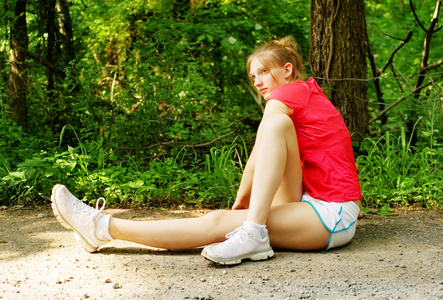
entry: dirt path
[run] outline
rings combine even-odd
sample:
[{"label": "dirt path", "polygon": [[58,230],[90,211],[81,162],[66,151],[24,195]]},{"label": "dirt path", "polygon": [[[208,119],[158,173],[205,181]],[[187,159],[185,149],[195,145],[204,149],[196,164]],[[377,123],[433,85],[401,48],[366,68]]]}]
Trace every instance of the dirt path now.
[{"label": "dirt path", "polygon": [[[303,252],[277,251],[273,259],[262,262],[245,262],[239,266],[229,267],[217,266],[200,257],[200,248],[184,251],[159,251],[127,242],[115,241],[109,244],[98,254],[89,254],[78,246],[71,233],[57,223],[49,207],[35,209],[0,209],[0,299],[221,299],[443,299],[443,266],[442,257],[443,235],[443,211],[396,211],[399,216],[385,217],[370,214],[360,220],[354,240],[347,246],[327,252]],[[205,211],[143,210],[107,210],[120,217],[141,220],[200,216]]]}]

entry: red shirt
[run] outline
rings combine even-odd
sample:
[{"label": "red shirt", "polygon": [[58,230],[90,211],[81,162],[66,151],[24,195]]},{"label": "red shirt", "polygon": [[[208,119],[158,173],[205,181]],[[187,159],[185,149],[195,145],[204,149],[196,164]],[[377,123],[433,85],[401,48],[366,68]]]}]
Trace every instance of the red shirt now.
[{"label": "red shirt", "polygon": [[310,77],[309,81],[298,81],[278,87],[269,96],[268,100],[277,100],[291,107],[293,111],[290,116],[295,126],[298,141],[303,174],[303,188],[311,197],[330,202],[341,202],[357,200],[362,198],[360,186],[349,132],[340,114],[323,92],[314,79]]}]

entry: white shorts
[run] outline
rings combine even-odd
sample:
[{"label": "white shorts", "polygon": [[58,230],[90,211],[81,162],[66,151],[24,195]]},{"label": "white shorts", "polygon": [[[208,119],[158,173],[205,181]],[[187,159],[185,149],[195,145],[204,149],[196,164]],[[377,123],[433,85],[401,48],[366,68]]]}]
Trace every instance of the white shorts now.
[{"label": "white shorts", "polygon": [[352,201],[342,202],[327,202],[313,198],[306,193],[303,196],[301,201],[309,203],[313,208],[326,228],[330,231],[330,240],[326,250],[342,246],[351,241],[355,233],[358,215],[360,211],[359,206]]}]

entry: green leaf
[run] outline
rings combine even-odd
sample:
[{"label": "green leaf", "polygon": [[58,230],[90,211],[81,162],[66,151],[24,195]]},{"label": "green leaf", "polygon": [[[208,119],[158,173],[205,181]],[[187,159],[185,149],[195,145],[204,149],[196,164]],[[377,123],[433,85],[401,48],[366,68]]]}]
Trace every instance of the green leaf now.
[{"label": "green leaf", "polygon": [[128,185],[132,188],[139,188],[144,185],[144,182],[141,180],[135,180],[137,181],[128,182]]},{"label": "green leaf", "polygon": [[366,214],[367,213],[373,212],[371,210],[365,207],[361,207],[361,211]]},{"label": "green leaf", "polygon": [[376,213],[377,214],[383,216],[394,216],[399,215],[394,213],[393,213],[390,207],[388,206],[390,205],[384,205],[384,206],[377,210]]},{"label": "green leaf", "polygon": [[237,42],[237,38],[236,40],[235,38],[231,36],[230,38],[229,36],[228,42],[231,44],[235,44]]}]

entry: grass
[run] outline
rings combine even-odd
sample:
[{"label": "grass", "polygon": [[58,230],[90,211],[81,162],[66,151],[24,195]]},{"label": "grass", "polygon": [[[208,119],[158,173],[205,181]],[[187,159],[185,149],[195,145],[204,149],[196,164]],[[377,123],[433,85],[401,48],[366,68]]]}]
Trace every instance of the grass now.
[{"label": "grass", "polygon": [[[144,162],[130,157],[123,159],[119,157],[110,149],[105,149],[101,141],[81,141],[74,131],[78,145],[74,146],[63,146],[60,139],[60,146],[38,151],[38,141],[33,141],[31,137],[13,131],[15,136],[3,139],[0,153],[0,205],[25,205],[29,203],[48,201],[51,189],[54,184],[63,183],[84,200],[91,201],[104,195],[109,203],[129,205],[148,205],[158,207],[174,204],[180,205],[186,203],[210,206],[229,207],[235,199],[237,189],[248,154],[245,142],[238,136],[231,144],[209,149],[203,159],[196,155],[187,157],[182,153],[176,156]],[[429,208],[442,208],[443,190],[443,148],[435,142],[431,143],[424,142],[420,148],[412,147],[403,127],[398,136],[388,132],[378,138],[365,138],[357,148],[359,154],[356,158],[365,206],[373,208],[381,208],[414,205]],[[20,150],[21,145],[32,145],[32,147]],[[67,127],[62,131],[61,140],[66,130],[74,128]]]},{"label": "grass", "polygon": [[370,207],[395,206],[418,205],[422,207],[431,208],[435,207],[442,208],[443,190],[443,170],[440,165],[443,160],[443,148],[425,146],[418,149],[411,147],[410,140],[406,140],[405,129],[401,127],[401,134],[397,137],[387,132],[383,137],[376,139],[367,138],[361,143],[360,151],[367,153],[357,157],[356,162],[359,174],[365,205]]}]

